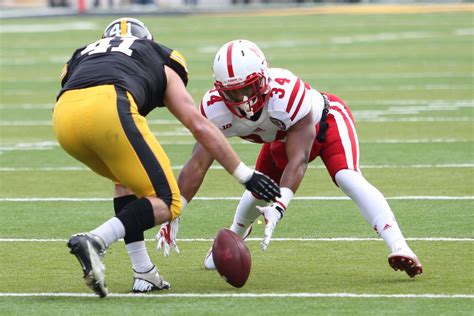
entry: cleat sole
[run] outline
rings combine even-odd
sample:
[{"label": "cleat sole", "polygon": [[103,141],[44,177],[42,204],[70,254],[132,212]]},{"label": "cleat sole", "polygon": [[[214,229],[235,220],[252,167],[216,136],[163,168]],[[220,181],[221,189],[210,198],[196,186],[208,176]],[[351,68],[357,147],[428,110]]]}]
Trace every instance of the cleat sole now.
[{"label": "cleat sole", "polygon": [[417,266],[415,262],[411,259],[403,256],[393,256],[389,258],[389,265],[396,271],[403,271],[407,273],[413,279],[416,275],[420,275],[424,272],[421,266]]}]

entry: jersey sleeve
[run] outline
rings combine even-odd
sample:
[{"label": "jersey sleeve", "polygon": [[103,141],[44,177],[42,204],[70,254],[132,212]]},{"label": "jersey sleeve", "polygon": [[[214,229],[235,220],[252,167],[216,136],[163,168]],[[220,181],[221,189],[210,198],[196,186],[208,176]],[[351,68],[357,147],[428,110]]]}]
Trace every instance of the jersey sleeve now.
[{"label": "jersey sleeve", "polygon": [[232,123],[233,117],[231,112],[227,108],[222,99],[215,89],[211,89],[202,98],[199,106],[201,114],[213,123],[217,127],[223,132],[226,137],[230,137],[234,135],[232,131]]},{"label": "jersey sleeve", "polygon": [[297,122],[306,116],[311,111],[312,105],[312,99],[310,95],[311,88],[299,78],[287,70],[281,69],[277,69],[271,72],[271,93],[268,105],[268,111],[271,117],[280,121],[284,125],[286,130],[287,130]]},{"label": "jersey sleeve", "polygon": [[157,43],[153,42],[156,46],[161,55],[161,56],[165,57],[165,64],[174,70],[180,77],[185,85],[187,85],[189,77],[188,72],[186,60],[184,56],[176,50],[169,48],[164,45]]},{"label": "jersey sleeve", "polygon": [[170,55],[170,57],[169,66],[175,71],[176,71],[183,81],[186,87],[189,79],[188,69],[187,68],[186,60],[182,54],[175,50],[173,50]]},{"label": "jersey sleeve", "polygon": [[76,50],[68,61],[64,65],[61,71],[60,75],[61,87],[63,87],[66,83],[72,70],[76,57],[80,51],[81,51],[87,46],[85,46]]}]

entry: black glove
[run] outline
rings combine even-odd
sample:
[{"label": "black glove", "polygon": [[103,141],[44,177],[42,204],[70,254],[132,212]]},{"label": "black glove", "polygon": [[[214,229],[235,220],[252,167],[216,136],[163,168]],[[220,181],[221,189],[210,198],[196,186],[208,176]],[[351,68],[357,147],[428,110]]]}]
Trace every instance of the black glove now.
[{"label": "black glove", "polygon": [[248,190],[259,197],[268,202],[275,201],[277,197],[281,197],[280,189],[277,183],[273,180],[267,176],[257,171],[255,171],[249,180],[246,182],[244,184],[247,190]]}]

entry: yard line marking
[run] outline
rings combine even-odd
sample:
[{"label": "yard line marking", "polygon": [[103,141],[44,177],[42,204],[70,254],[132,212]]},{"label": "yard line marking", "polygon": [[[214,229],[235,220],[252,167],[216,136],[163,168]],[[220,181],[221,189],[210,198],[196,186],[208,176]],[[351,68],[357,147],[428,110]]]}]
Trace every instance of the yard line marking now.
[{"label": "yard line marking", "polygon": [[[50,120],[0,120],[0,126],[52,126],[52,121]],[[154,120],[149,120],[147,121],[149,125],[180,125],[182,124],[178,121],[162,119],[152,119]],[[52,108],[52,106],[49,107]]]},{"label": "yard line marking", "polygon": [[[428,293],[424,294],[399,294],[353,293],[174,293],[160,294],[120,293],[109,293],[107,297],[126,298],[159,298],[163,299],[174,298],[264,298],[262,297],[271,298],[402,298],[425,299],[474,299],[474,294],[432,294]],[[1,292],[0,297],[86,297],[97,298],[97,295],[90,293],[69,293],[65,292],[61,293],[15,293]]]},{"label": "yard line marking", "polygon": [[[105,201],[110,202],[112,198],[85,198],[63,197],[47,197],[43,198],[39,197],[31,197],[27,198],[0,198],[0,202],[100,202]],[[396,196],[394,197],[386,197],[387,200],[474,200],[474,196]],[[294,197],[293,200],[350,200],[350,197],[340,196],[302,196],[298,197]],[[236,197],[194,197],[193,200],[210,201],[237,200],[241,200],[240,196]]]},{"label": "yard line marking", "polygon": [[[384,118],[374,115],[376,117],[358,117],[357,112],[354,113],[357,122],[466,122],[473,121],[473,119],[468,117],[411,117],[389,118]],[[45,121],[33,120],[24,121],[0,121],[0,126],[4,127],[17,126],[29,126],[27,127],[36,126],[53,126],[50,120]],[[190,136],[192,135],[187,129],[182,131],[153,132],[155,136]],[[147,122],[150,125],[179,125],[182,123],[166,120],[152,120]],[[391,113],[383,113],[380,115],[388,115]]]},{"label": "yard line marking", "polygon": [[[458,138],[435,138],[433,139],[387,139],[364,141],[358,142],[361,144],[417,144],[424,143],[428,144],[433,143],[461,143],[472,142],[472,139]],[[53,150],[59,148],[59,143],[47,140],[33,143],[18,143],[0,146],[0,151],[18,151],[41,150]],[[195,145],[195,140],[181,141],[172,141],[160,140],[160,144],[165,145]],[[255,146],[255,144],[247,141],[234,140],[230,139],[229,142],[232,145],[240,145]],[[184,135],[169,134],[168,137],[178,136],[179,137]],[[380,120],[380,122],[386,122],[386,120]],[[191,137],[191,134],[187,135],[185,135]],[[378,122],[375,119],[374,122]]]},{"label": "yard line marking", "polygon": [[50,24],[33,24],[11,25],[3,25],[0,29],[0,33],[33,33],[56,32],[62,32],[66,30],[94,30],[98,29],[97,23],[83,22],[76,22],[74,23]]},{"label": "yard line marking", "polygon": [[[472,107],[474,103],[472,99],[459,99],[455,100],[437,99],[430,100],[428,99],[400,99],[390,100],[384,99],[362,100],[352,99],[350,103],[354,104],[369,105],[413,105],[420,106],[422,105],[439,107],[440,106],[445,106],[449,108],[449,110],[456,109],[460,107]],[[27,110],[34,109],[51,110],[53,107],[53,103],[47,104],[35,104],[29,103],[19,104],[4,104],[0,103],[0,110]],[[401,73],[399,74],[388,75],[380,74],[364,74],[363,78],[370,77],[377,79],[386,77],[389,78],[401,76],[405,78],[414,76],[416,78],[423,77],[423,73]],[[347,74],[342,75],[326,74],[320,74],[316,75],[310,74],[301,74],[301,77],[308,77],[317,79],[334,77],[335,79],[340,78],[348,78]],[[178,124],[182,124],[175,119],[162,120],[162,121],[175,122]],[[474,72],[461,75],[470,77],[474,76]],[[428,76],[435,76],[435,73],[424,73]],[[202,76],[202,80],[209,80],[208,76]],[[447,74],[439,73],[440,77]],[[358,76],[353,78],[360,78],[360,75],[356,75]],[[457,73],[453,73],[454,76]]]},{"label": "yard line marking", "polygon": [[[466,163],[462,164],[425,164],[403,165],[361,165],[360,168],[363,169],[404,169],[406,168],[421,169],[430,168],[428,169],[439,168],[474,168],[474,163]],[[13,172],[36,171],[90,171],[90,169],[86,167],[78,166],[66,166],[64,167],[0,167],[0,172]],[[310,165],[306,168],[311,169],[325,169],[326,167],[322,165]],[[223,166],[217,165],[210,166],[210,170],[224,170]],[[183,165],[179,165],[170,167],[174,170],[181,170],[183,167]],[[249,166],[253,168],[255,166]]]},{"label": "yard line marking", "polygon": [[[344,237],[324,238],[300,237],[296,238],[272,238],[272,241],[283,242],[289,242],[293,241],[308,242],[308,241],[315,242],[349,242],[372,241],[384,241],[380,238]],[[464,238],[442,237],[416,237],[412,238],[405,238],[409,241],[450,242],[473,242],[474,238]],[[47,242],[67,242],[67,239],[47,238],[0,238],[0,242],[40,242],[38,243]],[[176,240],[180,242],[212,242],[214,238],[177,238]],[[261,241],[261,238],[247,238],[246,241]],[[154,239],[145,239],[145,241],[150,242],[157,241]]]},{"label": "yard line marking", "polygon": [[[318,73],[319,74],[299,72],[299,77],[303,78],[306,80],[317,80],[340,79],[369,79],[373,80],[380,79],[382,80],[387,79],[410,79],[433,78],[472,78],[474,74],[469,72],[448,72],[444,73],[438,72],[430,72],[412,73],[408,72],[392,73],[372,73],[360,75],[361,74],[340,74]],[[56,81],[58,77],[45,77],[29,78],[25,79],[8,77],[10,78],[0,78],[0,82],[7,83],[30,83],[34,82],[43,83],[48,83]],[[192,77],[194,81],[209,81],[209,75],[197,75]],[[274,46],[281,42],[282,47],[294,46],[294,41],[281,41],[277,42],[273,42]],[[459,30],[459,34],[464,33],[473,32],[469,29],[464,30]],[[310,42],[301,41],[301,46],[311,44]],[[22,104],[18,107],[14,106],[8,108],[22,109]],[[353,57],[348,54],[344,54],[345,57]],[[52,109],[52,104],[48,105],[48,109]],[[32,109],[40,109],[36,106],[33,106]],[[67,57],[63,59],[63,61],[67,60]],[[2,109],[3,105],[0,105],[0,109]]]}]

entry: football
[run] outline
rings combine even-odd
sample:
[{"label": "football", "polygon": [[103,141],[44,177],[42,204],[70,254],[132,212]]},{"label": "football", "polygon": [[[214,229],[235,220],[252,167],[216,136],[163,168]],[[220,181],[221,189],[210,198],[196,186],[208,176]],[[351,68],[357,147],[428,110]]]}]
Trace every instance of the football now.
[{"label": "football", "polygon": [[213,243],[212,252],[214,263],[218,272],[225,281],[237,288],[244,286],[250,274],[251,266],[251,257],[249,249],[241,237],[234,232],[228,229],[221,229],[218,233]]}]

